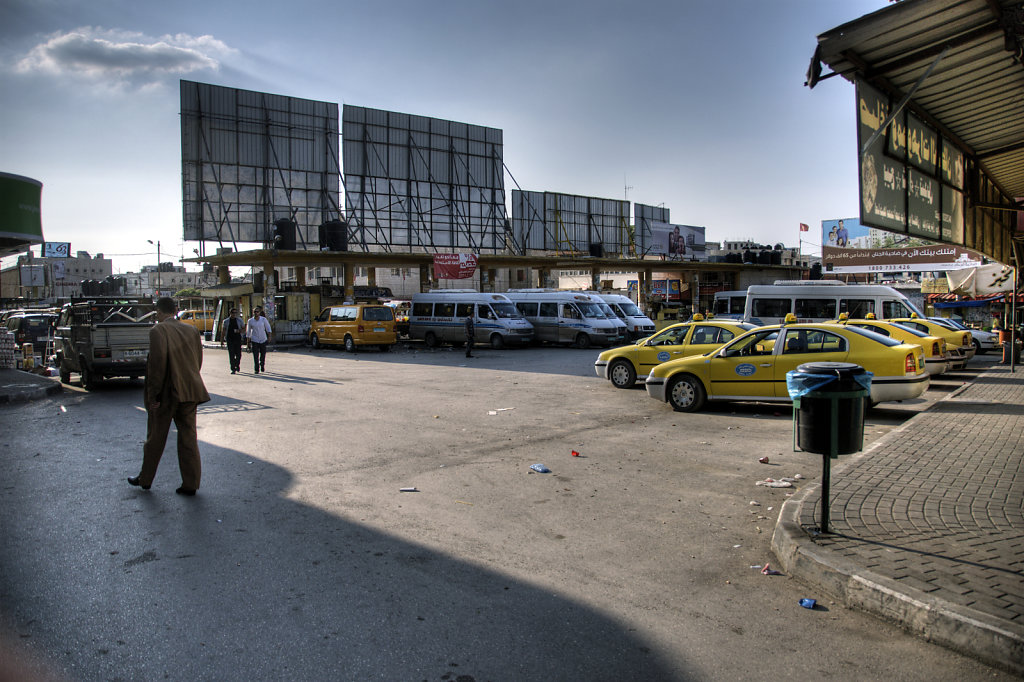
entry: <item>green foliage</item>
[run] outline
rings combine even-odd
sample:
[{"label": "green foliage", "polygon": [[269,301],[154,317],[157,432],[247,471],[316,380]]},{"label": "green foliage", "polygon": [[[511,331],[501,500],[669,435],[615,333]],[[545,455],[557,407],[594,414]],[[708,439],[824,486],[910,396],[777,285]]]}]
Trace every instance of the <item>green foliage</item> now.
[{"label": "green foliage", "polygon": [[202,295],[199,289],[192,287],[194,288],[189,288],[181,289],[172,296],[176,299],[193,298],[201,298]]}]

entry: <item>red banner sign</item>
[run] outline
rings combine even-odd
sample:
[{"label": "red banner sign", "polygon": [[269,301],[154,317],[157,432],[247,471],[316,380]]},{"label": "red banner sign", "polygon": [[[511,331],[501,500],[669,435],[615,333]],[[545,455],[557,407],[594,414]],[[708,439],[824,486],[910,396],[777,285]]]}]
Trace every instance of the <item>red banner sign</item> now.
[{"label": "red banner sign", "polygon": [[477,265],[477,256],[473,254],[434,254],[433,259],[434,278],[439,279],[464,279],[474,277]]}]

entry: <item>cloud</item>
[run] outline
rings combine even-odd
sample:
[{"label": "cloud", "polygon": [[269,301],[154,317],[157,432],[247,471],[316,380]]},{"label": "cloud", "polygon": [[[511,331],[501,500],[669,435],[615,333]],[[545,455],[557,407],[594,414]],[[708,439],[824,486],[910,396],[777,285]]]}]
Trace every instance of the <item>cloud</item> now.
[{"label": "cloud", "polygon": [[139,33],[90,27],[82,27],[70,31],[52,34],[43,42],[31,48],[25,56],[16,63],[15,71],[24,74],[41,74],[85,78],[117,87],[129,85],[143,88],[161,82],[168,76],[177,76],[197,71],[218,71],[225,58],[236,54],[235,50],[209,35],[193,36],[187,34],[165,35],[156,39]]}]

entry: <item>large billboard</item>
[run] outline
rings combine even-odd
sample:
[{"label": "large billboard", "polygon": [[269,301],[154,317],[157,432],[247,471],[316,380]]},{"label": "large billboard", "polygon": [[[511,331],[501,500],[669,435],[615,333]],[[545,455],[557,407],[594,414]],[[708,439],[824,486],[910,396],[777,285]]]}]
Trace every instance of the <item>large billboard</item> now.
[{"label": "large billboard", "polygon": [[900,110],[887,125],[894,105],[889,97],[862,81],[857,81],[856,89],[860,192],[860,224],[929,240],[964,245],[964,157],[959,148],[913,113]]},{"label": "large billboard", "polygon": [[339,218],[338,104],[321,102],[182,80],[180,84],[184,239],[200,241],[214,241],[221,245],[272,241],[275,220],[288,219],[296,223],[296,244],[298,249],[318,249],[320,224]]},{"label": "large billboard", "polygon": [[652,241],[648,253],[665,256],[669,259],[676,260],[688,260],[707,261],[707,254],[705,242],[705,227],[701,227],[658,222],[651,222]]},{"label": "large billboard", "polygon": [[44,241],[41,222],[41,197],[42,183],[27,177],[0,172],[0,256],[23,251],[26,247]]},{"label": "large billboard", "polygon": [[656,246],[652,228],[653,223],[670,223],[670,209],[664,206],[656,206],[634,203],[633,207],[634,223],[634,241],[636,254],[631,252],[631,256],[643,256],[650,252]]},{"label": "large billboard", "polygon": [[345,206],[349,230],[349,247],[370,251],[436,251],[441,250],[502,251],[516,246],[510,243],[505,204],[502,130],[440,119],[345,105],[342,124]]},{"label": "large billboard", "polygon": [[632,242],[629,234],[630,206],[629,201],[547,192],[524,192],[513,190],[512,230],[516,243],[528,249],[607,256],[631,253]]},{"label": "large billboard", "polygon": [[983,261],[980,253],[955,245],[934,244],[929,246],[898,248],[868,248],[858,249],[823,246],[823,260],[825,271],[838,274],[853,273],[930,272],[943,272],[978,266]]}]

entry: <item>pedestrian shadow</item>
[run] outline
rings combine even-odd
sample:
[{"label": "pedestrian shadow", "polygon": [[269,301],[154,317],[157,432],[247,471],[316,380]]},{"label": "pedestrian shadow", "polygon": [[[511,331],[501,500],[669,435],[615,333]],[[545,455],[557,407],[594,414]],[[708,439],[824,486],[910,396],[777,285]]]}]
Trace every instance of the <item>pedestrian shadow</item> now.
[{"label": "pedestrian shadow", "polygon": [[[17,492],[0,497],[0,510],[17,544],[31,549],[0,558],[0,592],[4,597],[3,614],[21,638],[75,679],[114,679],[477,680],[669,680],[693,678],[694,673],[669,663],[652,643],[606,612],[559,593],[557,586],[535,584],[474,560],[454,532],[450,552],[392,535],[359,521],[362,510],[345,506],[343,489],[306,485],[303,490],[342,512],[335,514],[290,498],[295,481],[287,470],[241,452],[203,443],[203,486],[195,498],[174,495],[178,475],[170,445],[151,491],[130,488],[121,477],[71,453],[19,474]],[[30,503],[44,489],[48,515],[24,520],[12,511]],[[48,486],[55,465],[74,486]],[[211,408],[229,407],[234,403],[218,396]],[[509,547],[508,561],[516,564],[515,548]],[[45,543],[28,541],[34,536],[47,538]]]}]

